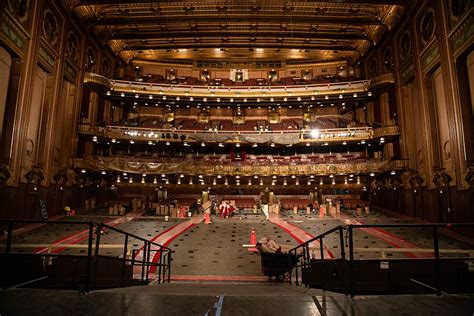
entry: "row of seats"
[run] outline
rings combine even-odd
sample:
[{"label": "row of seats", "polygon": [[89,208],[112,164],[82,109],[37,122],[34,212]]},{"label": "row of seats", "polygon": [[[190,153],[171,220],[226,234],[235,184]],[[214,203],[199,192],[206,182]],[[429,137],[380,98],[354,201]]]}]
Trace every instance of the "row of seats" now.
[{"label": "row of seats", "polygon": [[161,84],[192,85],[226,86],[281,86],[304,85],[330,83],[345,82],[359,80],[358,78],[352,77],[345,77],[337,75],[321,75],[314,77],[311,79],[305,79],[297,77],[287,77],[271,79],[261,78],[250,78],[244,81],[233,81],[228,78],[216,78],[204,80],[200,80],[199,78],[189,76],[183,77],[166,78],[159,74],[154,75],[148,75],[139,77],[129,76],[123,76],[120,80],[145,82]]},{"label": "row of seats", "polygon": [[245,155],[246,159],[239,160],[233,159],[228,155],[208,156],[193,156],[190,154],[183,157],[171,157],[168,155],[159,155],[158,153],[150,154],[139,153],[129,154],[119,151],[112,156],[115,158],[147,162],[152,161],[156,163],[185,163],[199,166],[201,165],[229,164],[258,166],[277,165],[293,165],[313,163],[348,163],[367,162],[368,160],[365,154],[357,152],[348,154],[342,154],[340,153],[334,154],[304,155],[286,156],[256,155]]},{"label": "row of seats", "polygon": [[232,120],[212,120],[207,123],[200,123],[197,119],[185,118],[179,118],[172,122],[167,122],[159,118],[137,118],[129,120],[123,120],[119,122],[114,122],[113,125],[124,126],[148,128],[186,130],[206,131],[210,130],[215,131],[276,131],[308,129],[326,129],[341,128],[360,127],[365,125],[355,121],[351,121],[345,118],[335,116],[333,117],[325,117],[317,118],[315,122],[305,122],[301,119],[284,119],[277,123],[272,123],[267,120],[246,120],[241,124],[234,123]]}]

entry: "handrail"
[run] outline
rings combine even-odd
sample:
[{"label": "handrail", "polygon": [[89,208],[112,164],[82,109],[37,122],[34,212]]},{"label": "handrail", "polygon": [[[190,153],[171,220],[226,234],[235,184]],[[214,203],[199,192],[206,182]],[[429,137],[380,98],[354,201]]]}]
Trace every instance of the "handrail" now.
[{"label": "handrail", "polygon": [[[191,129],[173,129],[131,126],[109,125],[104,127],[96,126],[92,126],[81,124],[79,130],[81,132],[101,132],[103,133],[107,131],[130,131],[130,130],[138,132],[168,133],[191,134],[199,134],[203,133],[218,134],[228,134],[232,135],[237,134],[249,135],[276,134],[307,134],[311,133],[311,130],[307,129],[268,130],[225,130]],[[339,133],[364,132],[373,132],[373,128],[369,126],[358,126],[356,127],[334,128],[326,128],[318,129],[319,135]],[[395,124],[394,126],[398,128]],[[148,136],[144,134],[143,136]]]},{"label": "handrail", "polygon": [[325,232],[320,234],[301,244],[289,250],[289,252],[296,251],[297,248],[300,248],[310,244],[311,243],[320,239],[325,236],[338,230],[341,228],[345,228],[345,226],[343,225],[339,225]]},{"label": "handrail", "polygon": [[[354,250],[359,249],[354,247],[354,242],[353,233],[354,229],[371,228],[398,228],[402,227],[417,228],[432,228],[433,246],[430,252],[434,253],[435,276],[434,274],[436,292],[439,296],[442,293],[440,279],[440,261],[446,261],[461,260],[473,261],[474,258],[458,257],[441,257],[440,255],[443,251],[439,246],[439,228],[448,227],[474,227],[474,223],[418,223],[414,224],[375,224],[339,225],[289,250],[289,254],[294,256],[297,262],[294,267],[296,278],[296,285],[299,285],[298,268],[303,274],[303,269],[311,267],[311,263],[315,258],[309,257],[309,245],[318,240],[320,244],[320,263],[322,288],[325,289],[325,266],[328,261],[324,257],[324,247],[323,243],[324,237],[339,230],[339,238],[341,254],[341,259],[343,262],[343,273],[345,281],[345,291],[354,297],[354,261],[359,261],[354,256]],[[372,259],[370,260],[389,261],[402,260],[393,258],[383,258],[379,259]],[[349,257],[347,261],[345,255],[346,247],[348,247]],[[290,283],[292,283],[292,277],[293,269],[290,272]],[[408,258],[403,260],[422,260],[420,259]],[[348,246],[345,242],[344,237],[348,239]],[[428,252],[424,248],[422,252]],[[344,236],[344,231],[348,233]]]},{"label": "handrail", "polygon": [[182,84],[156,83],[107,79],[108,85],[111,90],[119,92],[142,93],[163,93],[180,95],[207,96],[212,92],[214,97],[222,96],[226,96],[230,93],[238,93],[237,97],[252,96],[253,93],[266,94],[266,96],[281,96],[285,95],[289,92],[298,93],[301,95],[308,95],[320,93],[339,93],[343,90],[347,90],[344,93],[362,92],[366,91],[370,84],[370,80],[361,80],[326,83],[320,83],[300,85],[280,85],[258,86],[243,86],[239,85],[231,86],[190,85]]},{"label": "handrail", "polygon": [[[100,256],[100,244],[101,234],[105,228],[116,232],[125,236],[122,263],[121,286],[125,285],[125,268],[127,264],[131,264],[133,270],[133,266],[141,266],[141,280],[142,284],[148,284],[150,267],[154,266],[159,268],[158,277],[158,283],[166,282],[170,282],[171,261],[171,256],[174,251],[170,248],[106,224],[89,221],[60,221],[56,220],[52,221],[21,219],[6,219],[0,221],[0,223],[8,223],[7,234],[4,254],[9,255],[13,254],[28,255],[47,257],[66,257],[71,255],[56,253],[34,253],[30,254],[11,252],[13,232],[13,227],[15,223],[39,224],[88,225],[86,280],[85,288],[80,290],[89,291],[93,290],[95,277],[97,272],[98,264],[98,259]],[[136,239],[143,242],[144,246],[136,251],[143,252],[143,260],[137,261],[134,254],[131,259],[127,258],[129,237]],[[160,258],[159,262],[153,262],[153,258],[150,258],[150,252],[159,252]],[[95,235],[95,247],[92,243]],[[153,245],[156,249],[151,249]],[[53,243],[49,245],[57,245]]]},{"label": "handrail", "polygon": [[104,223],[102,223],[98,225],[100,225],[108,229],[109,230],[113,230],[117,232],[121,233],[142,241],[147,242],[156,246],[158,246],[165,249],[170,250],[174,252],[171,248],[165,246],[146,239],[142,237],[140,237],[131,233],[127,232],[124,231],[112,226],[110,226]]}]

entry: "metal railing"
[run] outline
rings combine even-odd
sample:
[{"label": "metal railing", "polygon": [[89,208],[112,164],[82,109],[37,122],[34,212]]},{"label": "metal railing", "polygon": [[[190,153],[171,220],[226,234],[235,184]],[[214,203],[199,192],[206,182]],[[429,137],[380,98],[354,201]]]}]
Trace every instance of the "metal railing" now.
[{"label": "metal railing", "polygon": [[[94,289],[98,267],[99,257],[114,257],[112,256],[105,256],[100,254],[100,248],[109,248],[108,245],[101,245],[101,236],[105,230],[115,232],[124,236],[123,250],[123,254],[119,257],[122,261],[122,268],[120,278],[120,286],[126,286],[126,266],[130,265],[133,273],[134,267],[139,267],[139,284],[148,284],[150,280],[149,274],[152,267],[155,267],[157,271],[157,283],[161,283],[170,282],[171,266],[172,256],[173,250],[167,247],[103,223],[97,223],[90,221],[54,221],[32,220],[0,220],[0,225],[7,227],[3,253],[0,249],[0,255],[40,256],[46,261],[51,262],[52,258],[65,257],[84,257],[84,255],[78,254],[67,254],[61,253],[64,249],[73,246],[83,246],[74,244],[79,241],[79,238],[71,244],[56,242],[49,243],[46,247],[38,251],[38,246],[44,246],[44,244],[31,244],[24,248],[35,248],[36,252],[18,252],[12,251],[12,246],[16,247],[12,240],[15,225],[39,224],[42,225],[82,225],[88,228],[78,232],[81,236],[80,240],[87,239],[87,244],[83,245],[86,250],[86,273],[83,291],[90,291]],[[132,238],[144,244],[141,248],[129,250],[129,243]],[[80,288],[81,284],[74,284]],[[153,257],[150,253],[154,253]]]},{"label": "metal railing", "polygon": [[[464,250],[440,249],[439,242],[439,228],[466,227],[474,227],[474,223],[434,223],[432,224],[403,224],[341,225],[333,228],[289,250],[289,254],[298,259],[294,269],[290,271],[290,283],[292,283],[293,272],[295,275],[295,281],[296,285],[300,284],[299,276],[303,274],[303,270],[311,267],[312,263],[317,262],[322,263],[320,264],[322,290],[326,289],[324,276],[327,263],[333,260],[338,259],[342,260],[343,268],[344,289],[346,294],[353,296],[355,292],[354,279],[354,269],[355,261],[362,261],[367,259],[356,259],[354,256],[354,250],[361,250],[354,247],[354,230],[376,228],[374,229],[387,228],[427,228],[431,229],[433,244],[429,251],[425,248],[402,248],[398,250],[409,253],[414,253],[419,252],[425,254],[433,254],[430,259],[434,259],[434,286],[421,285],[435,291],[437,295],[441,295],[442,289],[440,279],[440,264],[444,261],[474,261],[473,252]],[[324,237],[337,232],[339,236],[340,252],[340,257],[336,258],[325,258]],[[319,242],[320,254],[320,258],[316,259],[314,256],[310,256],[310,245],[315,242]],[[443,257],[439,253],[462,253],[468,253],[468,257]],[[383,257],[375,260],[382,262],[387,262],[401,260],[396,258],[389,258]],[[372,251],[376,250],[384,253],[385,248],[373,248]],[[416,258],[411,257],[402,260],[418,260],[427,258]],[[397,252],[397,247],[388,250]],[[308,282],[303,285],[309,286]]]}]

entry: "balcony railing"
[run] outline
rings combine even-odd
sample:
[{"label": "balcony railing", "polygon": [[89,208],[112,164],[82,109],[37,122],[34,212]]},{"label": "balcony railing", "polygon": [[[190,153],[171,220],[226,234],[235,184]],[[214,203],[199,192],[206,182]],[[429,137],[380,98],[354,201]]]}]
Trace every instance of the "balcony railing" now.
[{"label": "balcony railing", "polygon": [[207,97],[212,97],[216,98],[221,96],[241,98],[248,97],[278,97],[327,95],[345,93],[350,94],[364,92],[368,90],[370,80],[364,80],[341,82],[300,85],[260,86],[219,86],[197,85],[150,83],[133,81],[113,80],[107,78],[93,73],[85,73],[84,82],[91,82],[100,84],[116,93],[131,93],[136,94],[159,95]]},{"label": "balcony railing", "polygon": [[[101,127],[85,125],[79,125],[79,132],[83,134],[99,136],[112,139],[136,140],[147,141],[159,141],[180,142],[184,141],[205,142],[221,142],[238,143],[242,142],[263,144],[261,143],[271,143],[285,145],[301,143],[325,143],[347,141],[356,141],[382,137],[395,136],[399,134],[399,126],[390,126],[373,129],[372,127],[358,127],[342,128],[320,129],[315,133],[309,130],[288,130],[266,131],[207,130],[164,129],[118,126],[111,126]],[[172,135],[185,136],[185,140],[180,137],[174,137]],[[161,137],[165,134],[165,138]]]},{"label": "balcony railing", "polygon": [[213,175],[238,175],[249,176],[258,175],[263,176],[276,175],[285,176],[298,175],[302,176],[313,175],[354,174],[367,174],[372,172],[377,173],[395,170],[404,170],[406,162],[402,160],[336,163],[321,163],[317,164],[312,162],[305,164],[292,165],[286,164],[259,165],[231,164],[222,164],[218,163],[210,164],[199,164],[199,168],[196,168],[196,164],[190,163],[186,158],[180,161],[166,162],[155,162],[153,159],[145,160],[132,157],[128,158],[98,157],[90,157],[86,158],[77,158],[72,161],[75,168],[102,171],[101,170],[153,175],[164,174],[179,174],[196,175],[200,174]]}]

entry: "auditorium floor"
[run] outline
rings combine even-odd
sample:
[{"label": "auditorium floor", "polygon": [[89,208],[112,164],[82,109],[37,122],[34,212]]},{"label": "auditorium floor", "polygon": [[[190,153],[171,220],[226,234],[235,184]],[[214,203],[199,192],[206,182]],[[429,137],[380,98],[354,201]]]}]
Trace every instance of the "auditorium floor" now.
[{"label": "auditorium floor", "polygon": [[0,291],[0,315],[148,315],[209,315],[267,315],[272,316],[285,315],[369,315],[373,316],[402,315],[447,315],[472,316],[474,312],[474,295],[413,295],[357,296],[353,298],[337,293],[282,284],[248,283],[175,283],[153,286],[147,286],[95,291],[82,296],[73,291],[20,289]]},{"label": "auditorium floor", "polygon": [[[12,251],[33,251],[43,253],[48,251],[47,244],[57,244],[52,249],[52,253],[79,254],[84,252],[87,244],[87,225],[72,226],[66,221],[75,220],[102,222],[157,243],[167,245],[174,250],[171,279],[171,284],[96,291],[81,297],[73,291],[19,289],[0,291],[0,315],[46,314],[50,315],[79,314],[102,315],[134,315],[139,313],[165,315],[221,315],[256,315],[392,315],[396,314],[433,315],[474,315],[474,295],[405,295],[359,296],[352,298],[341,294],[278,283],[269,283],[261,272],[259,256],[243,246],[250,243],[249,236],[252,229],[256,230],[257,240],[264,236],[272,238],[281,245],[294,246],[334,227],[344,224],[416,223],[412,220],[373,212],[358,216],[350,212],[323,218],[312,214],[283,212],[279,215],[272,215],[269,221],[260,214],[249,214],[226,219],[213,218],[211,225],[204,224],[200,215],[187,219],[171,219],[167,221],[157,217],[124,216],[118,217],[87,215],[63,218],[66,222],[58,226],[49,224],[35,227],[31,230],[23,229],[13,237]],[[363,258],[431,256],[431,253],[419,253],[416,249],[431,248],[433,243],[431,232],[423,229],[390,228],[376,229],[355,229],[354,236],[355,258]],[[123,236],[109,230],[101,235],[101,254],[112,256],[122,255]],[[474,250],[474,243],[462,236],[453,239],[453,234],[440,234],[440,248],[447,249]],[[340,257],[340,235],[334,234],[324,240],[325,256]],[[318,242],[311,245],[312,252],[317,259],[320,253]],[[132,239],[130,243],[131,248],[141,248],[140,242]],[[347,251],[347,233],[342,239]]]}]

